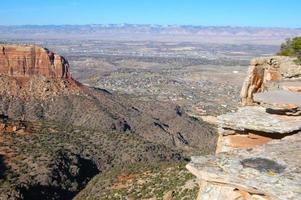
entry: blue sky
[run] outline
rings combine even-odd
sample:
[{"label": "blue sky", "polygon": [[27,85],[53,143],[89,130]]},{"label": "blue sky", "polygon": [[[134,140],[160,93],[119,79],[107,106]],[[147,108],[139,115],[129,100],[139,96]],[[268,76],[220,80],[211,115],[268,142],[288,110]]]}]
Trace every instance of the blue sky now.
[{"label": "blue sky", "polygon": [[167,24],[204,25],[223,26],[227,25],[234,26],[251,26],[284,27],[301,27],[301,0],[0,0],[0,25],[11,25],[34,24],[42,25],[47,24],[100,24],[119,23],[142,24]]}]

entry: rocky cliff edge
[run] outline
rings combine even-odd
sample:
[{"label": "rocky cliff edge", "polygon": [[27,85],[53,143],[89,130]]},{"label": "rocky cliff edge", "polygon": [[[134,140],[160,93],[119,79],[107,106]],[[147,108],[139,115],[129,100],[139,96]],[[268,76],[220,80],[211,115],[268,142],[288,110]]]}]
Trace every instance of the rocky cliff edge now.
[{"label": "rocky cliff edge", "polygon": [[40,47],[33,45],[14,45],[0,44],[0,74],[2,74],[19,77],[26,77],[34,75],[42,75],[46,77],[57,78],[63,78],[68,79],[72,77],[69,70],[69,64],[67,60],[63,57],[48,50],[48,49]]},{"label": "rocky cliff edge", "polygon": [[218,133],[219,137],[215,156],[193,157],[191,162],[186,166],[189,171],[198,177],[200,187],[198,200],[232,200],[236,199],[243,200],[294,200],[301,199],[301,178],[300,174],[301,166],[300,158],[301,140],[301,66],[294,63],[292,58],[275,56],[276,57],[257,58],[252,60],[250,65],[249,72],[243,84],[241,92],[241,98],[243,107],[238,108],[237,112],[224,114],[218,117]]}]

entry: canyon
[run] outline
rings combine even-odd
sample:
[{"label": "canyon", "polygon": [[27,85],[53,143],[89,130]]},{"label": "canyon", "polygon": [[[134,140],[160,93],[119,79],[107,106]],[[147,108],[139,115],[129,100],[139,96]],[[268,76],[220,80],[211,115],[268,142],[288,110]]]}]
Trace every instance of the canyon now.
[{"label": "canyon", "polygon": [[216,139],[213,127],[207,123],[187,115],[180,106],[166,102],[150,102],[132,99],[126,95],[118,94],[99,88],[89,87],[73,79],[68,61],[62,57],[44,48],[31,45],[13,45],[1,44],[2,52],[0,59],[0,102],[1,124],[0,135],[1,175],[0,199],[72,199],[88,182],[94,176],[116,166],[125,166],[129,164],[142,163],[174,162],[183,161],[194,152],[208,152],[214,149]]},{"label": "canyon", "polygon": [[[300,168],[298,153],[300,146],[300,80],[301,66],[295,63],[294,58],[279,56],[260,57],[252,59],[248,72],[244,64],[246,60],[255,55],[250,53],[238,58],[228,57],[219,57],[215,60],[193,57],[201,46],[194,44],[181,44],[178,49],[178,44],[131,42],[110,42],[88,41],[83,45],[78,41],[66,41],[68,48],[60,41],[47,40],[51,47],[65,53],[63,57],[41,46],[24,44],[1,44],[0,71],[0,199],[84,199],[103,198],[116,199],[125,198],[218,199],[298,199],[298,191],[300,178],[297,172]],[[127,55],[128,46],[145,53],[145,49],[160,57],[136,57]],[[99,44],[110,54],[116,45],[124,54],[98,55]],[[168,52],[175,48],[176,54],[165,57],[160,54],[164,46]],[[271,51],[268,47],[247,46],[246,48],[262,48],[262,52]],[[212,44],[205,47],[214,53],[217,46]],[[230,46],[239,49],[245,46]],[[226,51],[222,55],[233,55]]]}]

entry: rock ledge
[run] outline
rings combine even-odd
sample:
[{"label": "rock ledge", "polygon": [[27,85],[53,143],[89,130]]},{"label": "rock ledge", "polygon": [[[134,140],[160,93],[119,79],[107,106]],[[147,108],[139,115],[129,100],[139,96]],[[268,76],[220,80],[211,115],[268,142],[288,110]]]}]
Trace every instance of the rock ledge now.
[{"label": "rock ledge", "polygon": [[291,58],[277,56],[277,57],[258,58],[252,60],[248,75],[243,85],[241,93],[242,103],[245,107],[240,107],[236,113],[230,113],[222,115],[217,118],[219,137],[215,156],[193,157],[191,162],[187,165],[187,169],[199,179],[200,190],[197,200],[294,200],[301,199],[301,161],[300,153],[301,145],[301,114],[300,110],[301,100],[300,86],[301,78],[301,66],[293,63]]}]

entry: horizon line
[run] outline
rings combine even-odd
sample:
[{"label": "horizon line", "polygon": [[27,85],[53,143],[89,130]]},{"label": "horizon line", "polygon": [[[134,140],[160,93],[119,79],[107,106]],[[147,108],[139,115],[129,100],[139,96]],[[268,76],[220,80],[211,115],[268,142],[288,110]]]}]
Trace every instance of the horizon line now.
[{"label": "horizon line", "polygon": [[95,23],[86,23],[84,24],[11,24],[7,25],[3,24],[0,24],[0,26],[11,27],[16,26],[14,27],[21,26],[19,27],[24,26],[89,26],[93,25],[102,26],[115,25],[124,26],[128,25],[141,26],[150,26],[169,27],[176,26],[181,27],[185,26],[196,27],[215,27],[234,28],[261,28],[280,29],[301,29],[301,25],[300,27],[284,27],[278,26],[280,27],[272,26],[261,26],[241,25],[203,25],[183,24],[166,24],[146,23],[100,23],[101,24]]}]

